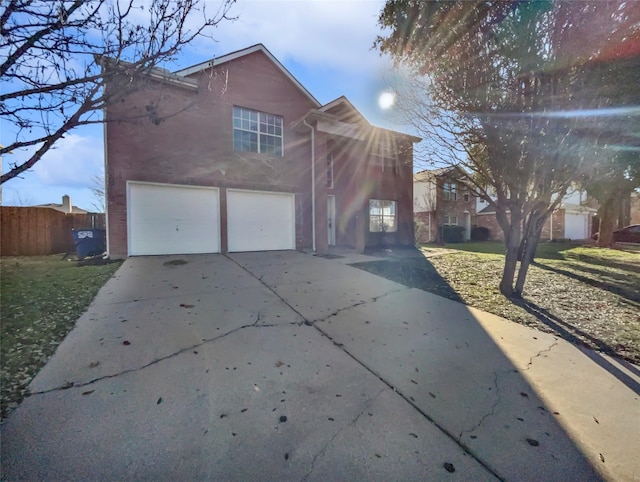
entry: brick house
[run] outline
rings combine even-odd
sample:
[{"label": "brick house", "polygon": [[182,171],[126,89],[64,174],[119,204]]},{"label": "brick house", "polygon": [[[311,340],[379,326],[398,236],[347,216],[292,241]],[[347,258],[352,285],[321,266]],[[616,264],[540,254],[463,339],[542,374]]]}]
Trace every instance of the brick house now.
[{"label": "brick house", "polygon": [[108,254],[114,258],[135,255],[203,253],[294,249],[311,249],[324,254],[332,243],[360,249],[381,243],[413,245],[412,184],[413,143],[420,139],[371,125],[344,96],[322,106],[264,46],[260,44],[172,73],[157,68],[143,79],[134,80],[134,90],[123,101],[109,106],[106,111],[105,146]]},{"label": "brick house", "polygon": [[[489,231],[489,240],[504,240],[504,235],[495,215],[495,210],[487,201],[473,194],[473,190],[466,186],[462,180],[464,176],[460,170],[454,167],[448,167],[439,169],[422,171],[414,174],[414,216],[416,241],[420,243],[432,242],[436,240],[437,229],[445,225],[456,225],[465,226],[464,239],[469,240],[473,227],[486,227]],[[575,240],[588,239],[593,233],[592,220],[597,210],[589,206],[585,190],[571,189],[543,227],[540,240],[570,239]]]},{"label": "brick house", "polygon": [[[575,240],[582,240],[590,238],[593,233],[592,222],[597,210],[591,207],[585,191],[576,188],[569,191],[562,200],[557,208],[551,215],[542,228],[540,240],[545,241],[566,239]],[[491,240],[504,240],[504,234],[497,221],[494,208],[481,198],[477,198],[477,209],[476,226],[487,227]]]},{"label": "brick house", "polygon": [[461,180],[460,171],[454,167],[447,167],[438,169],[421,171],[413,175],[414,207],[414,218],[416,238],[416,242],[420,243],[435,242],[438,228],[449,225],[464,227],[464,239],[469,241],[472,228],[475,224],[476,212],[476,199],[472,192]]}]

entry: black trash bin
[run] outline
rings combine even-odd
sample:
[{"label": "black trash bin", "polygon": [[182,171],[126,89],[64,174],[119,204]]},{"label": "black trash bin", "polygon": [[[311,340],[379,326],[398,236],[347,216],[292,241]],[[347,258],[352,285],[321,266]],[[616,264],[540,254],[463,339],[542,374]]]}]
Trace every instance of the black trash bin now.
[{"label": "black trash bin", "polygon": [[87,229],[72,229],[72,235],[73,237],[77,255],[80,259],[90,256],[100,255],[106,251],[106,229],[101,229],[89,228]]}]

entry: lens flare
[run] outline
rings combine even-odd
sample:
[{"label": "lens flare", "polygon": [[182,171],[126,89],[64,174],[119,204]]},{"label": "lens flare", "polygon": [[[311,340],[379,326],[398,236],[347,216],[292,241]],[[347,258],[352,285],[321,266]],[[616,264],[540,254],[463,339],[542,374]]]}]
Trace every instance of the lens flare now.
[{"label": "lens flare", "polygon": [[379,107],[384,110],[388,109],[392,107],[395,101],[395,93],[391,92],[386,91],[386,92],[381,93],[378,100]]}]

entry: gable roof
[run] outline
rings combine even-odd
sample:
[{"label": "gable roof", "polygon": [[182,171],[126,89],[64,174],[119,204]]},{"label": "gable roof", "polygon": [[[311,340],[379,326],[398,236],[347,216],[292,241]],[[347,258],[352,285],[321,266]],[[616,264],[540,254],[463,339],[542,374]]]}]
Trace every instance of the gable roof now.
[{"label": "gable roof", "polygon": [[401,136],[413,142],[419,142],[423,139],[412,135],[373,125],[365,117],[344,95],[343,95],[320,107],[317,111],[321,113],[329,114],[335,117],[336,119],[341,120],[341,116],[329,112],[337,107],[343,106],[350,111],[351,119],[345,121],[349,123],[355,119],[357,124],[361,124],[365,126],[373,129],[379,132],[385,132],[394,136]]},{"label": "gable roof", "polygon": [[322,112],[327,112],[339,106],[343,106],[350,110],[353,115],[360,121],[364,122],[369,125],[371,125],[367,120],[353,104],[343,95],[320,107],[318,110]]},{"label": "gable roof", "polygon": [[423,170],[415,173],[414,178],[415,181],[422,181],[433,177],[437,177],[445,175],[456,169],[456,166],[449,166],[447,167],[432,169]]},{"label": "gable roof", "polygon": [[180,76],[185,77],[202,71],[246,56],[260,51],[310,100],[318,107],[321,106],[320,102],[293,76],[290,71],[285,68],[269,51],[264,45],[260,43],[210,60],[196,64],[190,67],[176,71],[174,74]]}]

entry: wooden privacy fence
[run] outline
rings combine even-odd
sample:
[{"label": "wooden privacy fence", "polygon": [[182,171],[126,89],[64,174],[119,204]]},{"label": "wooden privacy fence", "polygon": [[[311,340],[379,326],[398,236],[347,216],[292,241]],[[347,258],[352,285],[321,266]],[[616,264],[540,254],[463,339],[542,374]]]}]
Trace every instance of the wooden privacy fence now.
[{"label": "wooden privacy fence", "polygon": [[76,251],[72,235],[72,229],[93,228],[105,228],[105,215],[96,213],[80,214],[67,214],[50,208],[32,207],[10,207],[0,206],[0,256],[18,256],[43,255]]}]

